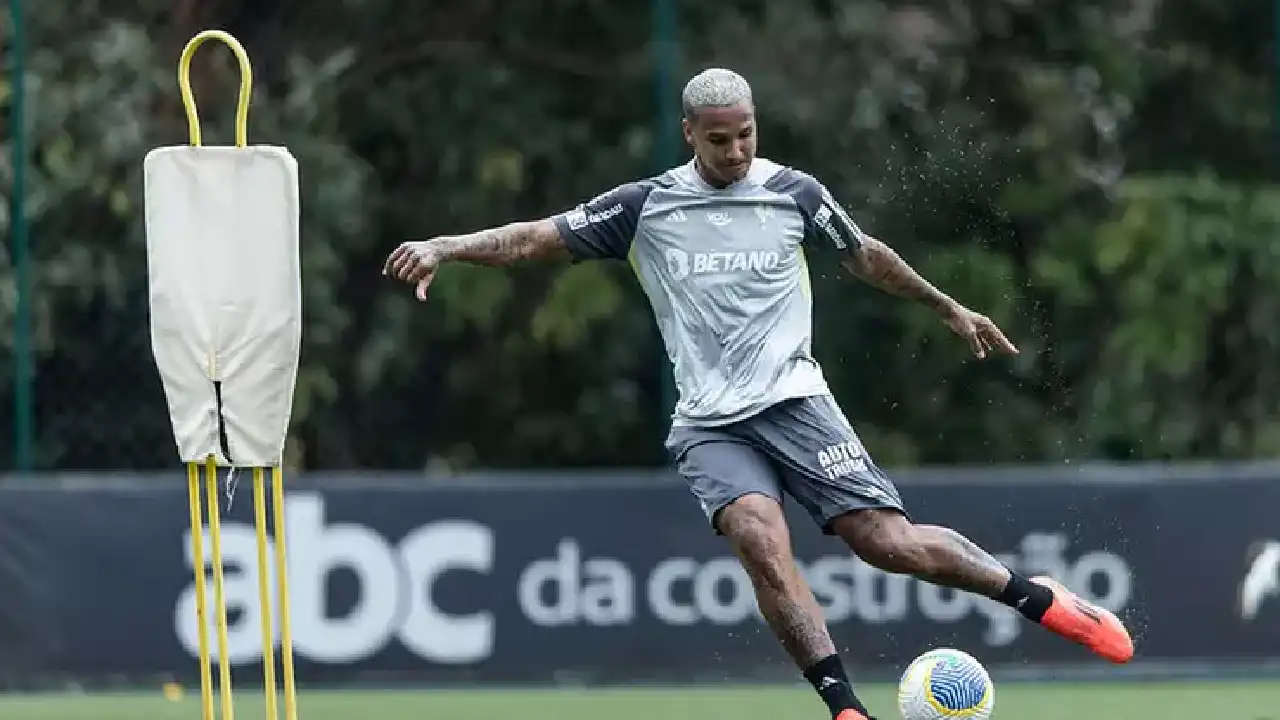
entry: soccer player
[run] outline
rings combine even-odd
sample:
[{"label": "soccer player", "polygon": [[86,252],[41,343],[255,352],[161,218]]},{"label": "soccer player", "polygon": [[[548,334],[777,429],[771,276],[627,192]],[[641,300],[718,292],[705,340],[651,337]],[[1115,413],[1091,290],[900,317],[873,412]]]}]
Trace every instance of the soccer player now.
[{"label": "soccer player", "polygon": [[835,252],[852,275],[890,293],[924,303],[980,357],[1018,351],[990,319],[961,305],[923,279],[885,243],[863,232],[821,182],[804,172],[757,157],[757,131],[751,87],[738,73],[713,67],[690,79],[683,91],[683,133],[694,155],[687,163],[647,179],[625,183],[577,207],[541,220],[518,222],[469,234],[402,243],[386,260],[383,273],[415,286],[420,301],[438,268],[449,261],[498,266],[534,259],[629,260],[650,302],[673,367],[679,397],[666,445],[672,460],[703,509],[714,532],[725,537],[751,578],[760,610],[783,646],[837,720],[863,720],[871,718],[847,678],[815,599],[795,564],[781,502],[790,495],[828,535],[838,536],[856,554],[879,569],[986,596],[1016,609],[1026,618],[1119,664],[1133,655],[1132,638],[1113,613],[1083,600],[1050,578],[1023,578],[954,530],[912,522],[892,481],[876,466],[831,395],[811,349],[811,307],[804,250],[822,248]]}]

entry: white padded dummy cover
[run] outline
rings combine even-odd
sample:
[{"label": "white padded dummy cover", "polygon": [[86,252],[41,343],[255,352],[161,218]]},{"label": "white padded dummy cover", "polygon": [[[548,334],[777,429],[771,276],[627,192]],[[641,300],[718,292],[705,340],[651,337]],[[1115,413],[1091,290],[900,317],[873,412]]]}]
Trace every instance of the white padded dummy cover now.
[{"label": "white padded dummy cover", "polygon": [[296,159],[282,146],[154,148],[143,161],[152,350],[163,382],[178,451],[183,462],[203,462],[211,453],[222,466],[275,466],[281,463],[292,408],[301,344],[301,273],[299,251],[299,185]]}]

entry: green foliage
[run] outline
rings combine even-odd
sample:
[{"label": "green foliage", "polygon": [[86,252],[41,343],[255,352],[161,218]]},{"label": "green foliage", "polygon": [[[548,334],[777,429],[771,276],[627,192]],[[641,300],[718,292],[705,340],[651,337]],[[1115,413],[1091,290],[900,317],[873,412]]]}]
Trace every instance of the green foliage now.
[{"label": "green foliage", "polygon": [[[250,141],[288,145],[303,169],[305,327],[291,454],[310,467],[423,467],[650,464],[661,460],[660,354],[648,308],[625,264],[537,265],[503,270],[452,265],[441,272],[425,305],[379,275],[384,256],[404,239],[459,232],[549,214],[651,171],[656,122],[646,3],[395,3],[385,0],[322,4],[163,3],[105,0],[82,3],[28,2],[31,157],[27,208],[34,224],[40,459],[44,467],[153,467],[174,462],[167,420],[147,336],[140,168],[148,148],[186,141],[175,70],[181,44],[203,27],[226,27],[245,43],[256,66]],[[929,314],[843,278],[831,258],[811,258],[818,308],[815,346],[830,381],[873,453],[885,464],[1263,455],[1280,440],[1280,262],[1276,248],[1280,195],[1271,183],[1270,3],[1084,1],[1055,7],[1024,3],[763,3],[682,4],[682,61],[688,73],[711,63],[736,67],[754,82],[760,111],[763,154],[821,177],[867,230],[885,239],[938,286],[1000,322],[1023,353],[1010,360],[980,363]],[[209,142],[228,142],[237,69],[225,49],[208,44],[196,58],[195,86]],[[0,370],[10,373],[14,278],[7,254],[0,254]],[[12,178],[6,144],[0,183]]]},{"label": "green foliage", "polygon": [[1098,352],[1080,383],[1088,430],[1097,443],[1135,457],[1154,458],[1180,457],[1189,453],[1226,457],[1249,457],[1267,454],[1277,436],[1280,391],[1274,366],[1280,325],[1275,288],[1280,279],[1280,253],[1273,242],[1280,232],[1280,191],[1273,187],[1231,184],[1208,174],[1196,176],[1135,177],[1123,184],[1114,214],[1073,251],[1076,270],[1092,276],[1082,282],[1095,302],[1062,307],[1063,319],[1087,332],[1091,322]]}]

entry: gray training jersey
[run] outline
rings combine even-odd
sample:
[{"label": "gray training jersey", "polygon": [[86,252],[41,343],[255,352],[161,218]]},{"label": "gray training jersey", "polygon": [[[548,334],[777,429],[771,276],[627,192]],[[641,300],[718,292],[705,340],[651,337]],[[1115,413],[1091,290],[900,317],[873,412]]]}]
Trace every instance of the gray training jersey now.
[{"label": "gray training jersey", "polygon": [[691,161],[650,179],[626,183],[553,218],[575,259],[628,259],[651,303],[673,370],[679,397],[672,424],[712,426],[737,422],[785,399],[828,393],[826,381],[811,353],[812,307],[804,249],[816,244],[845,252],[859,247],[864,235],[822,184],[806,173],[757,157],[744,180],[720,190],[703,181]]}]

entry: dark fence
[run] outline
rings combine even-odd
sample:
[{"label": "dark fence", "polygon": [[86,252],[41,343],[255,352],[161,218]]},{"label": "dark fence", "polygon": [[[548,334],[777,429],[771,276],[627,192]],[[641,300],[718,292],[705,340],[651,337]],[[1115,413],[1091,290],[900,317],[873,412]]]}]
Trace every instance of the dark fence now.
[{"label": "dark fence", "polygon": [[[596,478],[477,477],[428,486],[416,477],[347,474],[294,479],[286,503],[297,671],[301,684],[400,679],[439,682],[571,682],[733,680],[795,676],[757,614],[748,581],[679,482],[664,474],[620,475],[615,483]],[[1139,661],[1215,663],[1280,658],[1280,547],[1261,551],[1280,538],[1280,472],[1151,469],[1104,476],[1026,470],[982,475],[938,471],[907,476],[902,489],[918,521],[953,525],[1025,572],[1053,574],[1124,617],[1136,633]],[[195,628],[184,475],[59,478],[0,484],[0,674],[9,684],[37,679],[190,678],[195,672]],[[1076,664],[1093,662],[1085,652],[1027,623],[998,605],[868,568],[794,514],[797,550],[841,647],[861,673],[893,673],[918,652],[940,645],[961,646],[991,664]],[[251,495],[245,482],[223,518],[232,658],[238,682],[258,677],[260,649]]]}]

